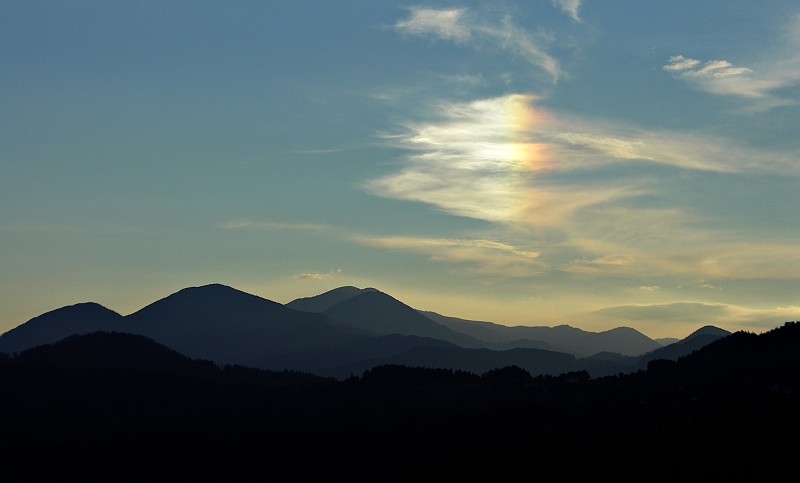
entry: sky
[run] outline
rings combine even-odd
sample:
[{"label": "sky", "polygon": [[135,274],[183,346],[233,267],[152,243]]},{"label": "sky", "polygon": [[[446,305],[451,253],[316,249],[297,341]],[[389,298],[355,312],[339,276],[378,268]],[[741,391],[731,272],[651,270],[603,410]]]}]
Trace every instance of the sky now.
[{"label": "sky", "polygon": [[375,287],[418,309],[511,325],[569,325],[595,331],[628,325],[652,337],[684,337],[704,324],[759,333],[800,317],[800,5],[791,0],[548,0],[508,2],[264,1],[75,1],[5,0],[0,1],[0,302],[0,333],[60,306],[93,300],[125,315],[185,287],[218,282],[282,303],[346,285]]}]

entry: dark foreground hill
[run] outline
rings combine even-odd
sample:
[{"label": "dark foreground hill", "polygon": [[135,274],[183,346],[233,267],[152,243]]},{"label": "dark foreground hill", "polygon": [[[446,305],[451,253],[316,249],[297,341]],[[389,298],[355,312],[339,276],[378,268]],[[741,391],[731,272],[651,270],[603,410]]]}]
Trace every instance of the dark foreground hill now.
[{"label": "dark foreground hill", "polygon": [[[170,366],[193,363],[140,337],[103,334],[74,338],[52,346],[0,359],[0,435],[0,467],[7,482],[28,479],[134,480],[297,481],[446,481],[481,478],[501,481],[526,475],[531,479],[594,479],[675,481],[727,479],[769,481],[794,468],[793,439],[800,427],[800,324],[788,324],[763,335],[736,333],[676,361],[651,361],[647,371],[595,379],[582,372],[536,377],[514,366],[481,374],[383,365],[340,383],[311,377],[301,384],[266,384],[276,373],[253,371],[252,377],[231,377],[213,364],[195,375],[158,370],[158,365]],[[112,337],[120,356],[99,349],[94,338]],[[144,361],[150,357],[163,362],[154,365]]]}]

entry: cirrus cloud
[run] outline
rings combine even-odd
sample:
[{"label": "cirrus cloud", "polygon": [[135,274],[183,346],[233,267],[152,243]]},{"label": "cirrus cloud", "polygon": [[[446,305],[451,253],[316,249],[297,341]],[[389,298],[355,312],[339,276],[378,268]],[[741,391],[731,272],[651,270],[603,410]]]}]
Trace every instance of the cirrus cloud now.
[{"label": "cirrus cloud", "polygon": [[[546,51],[545,46],[547,41],[515,25],[510,16],[495,19],[485,18],[473,13],[467,8],[438,9],[422,7],[409,8],[409,16],[395,23],[394,28],[404,34],[423,37],[430,37],[454,42],[458,44],[482,49],[488,47],[520,57],[530,64],[544,71],[554,83],[563,73],[558,61]],[[577,16],[577,7],[574,8]]]},{"label": "cirrus cloud", "polygon": [[800,15],[794,15],[784,32],[782,46],[764,53],[754,59],[750,67],[736,66],[728,60],[715,60],[703,61],[679,55],[672,56],[662,68],[677,78],[687,82],[698,89],[719,95],[740,97],[752,101],[754,109],[763,110],[779,106],[797,104],[800,99],[787,97],[781,91],[786,88],[800,85]]},{"label": "cirrus cloud", "polygon": [[639,321],[660,322],[731,325],[749,329],[755,327],[767,328],[800,318],[800,306],[781,306],[770,308],[756,308],[729,304],[691,301],[679,301],[670,303],[645,305],[633,304],[616,306],[603,308],[595,311],[597,315],[630,321]]}]

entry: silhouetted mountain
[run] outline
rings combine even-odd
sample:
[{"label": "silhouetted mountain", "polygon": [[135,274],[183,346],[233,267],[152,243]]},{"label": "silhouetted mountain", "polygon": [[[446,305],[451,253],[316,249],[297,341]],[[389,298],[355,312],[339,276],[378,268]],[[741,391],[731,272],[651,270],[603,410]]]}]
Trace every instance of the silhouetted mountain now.
[{"label": "silhouetted mountain", "polygon": [[[724,384],[724,379],[735,380],[739,383],[755,385],[763,389],[769,389],[775,384],[791,386],[791,391],[800,392],[800,322],[791,322],[759,335],[745,332],[738,332],[722,337],[700,349],[677,360],[676,369],[682,376],[699,379],[714,379],[716,384]],[[720,335],[725,332],[720,329],[706,327],[686,339],[687,341],[696,340],[707,335]]]},{"label": "silhouetted mountain", "polygon": [[509,329],[509,327],[489,322],[468,320],[452,317],[445,316],[432,311],[419,311],[425,316],[438,323],[455,331],[469,335],[477,339],[485,342],[487,347],[497,349],[524,348],[534,348],[546,350],[558,350],[550,344],[541,340],[537,340],[524,338],[516,338]]},{"label": "silhouetted mountain", "polygon": [[586,332],[569,340],[573,348],[570,352],[575,352],[589,354],[595,353],[598,347],[602,347],[603,351],[616,352],[623,355],[634,356],[662,347],[658,343],[643,334],[632,328],[626,327],[618,327],[613,329],[596,333]]},{"label": "silhouetted mountain", "polygon": [[513,344],[517,341],[530,341],[530,345],[542,345],[546,349],[569,353],[578,356],[586,356],[601,352],[615,352],[625,355],[639,355],[661,347],[658,343],[634,329],[622,327],[602,332],[589,332],[566,325],[552,327],[534,326],[506,326],[489,322],[467,320],[443,316],[434,312],[422,312],[429,318],[447,327],[493,344]]},{"label": "silhouetted mountain", "polygon": [[71,336],[54,343],[35,347],[24,351],[18,357],[20,364],[68,368],[84,368],[144,370],[168,374],[212,377],[219,369],[209,361],[194,361],[169,348],[141,335],[111,332],[96,332],[88,334]]},{"label": "silhouetted mountain", "polygon": [[392,334],[413,335],[444,340],[465,347],[482,347],[481,342],[467,335],[449,329],[433,321],[407,305],[382,292],[375,290],[365,292],[347,299],[332,306],[324,312],[327,316],[336,321],[376,335],[387,335]]},{"label": "silhouetted mountain", "polygon": [[645,368],[648,362],[656,359],[675,360],[700,349],[721,338],[729,336],[731,333],[723,329],[712,326],[704,326],[683,339],[677,342],[650,352],[641,356],[639,363],[640,367]]},{"label": "silhouetted mountain", "polygon": [[657,342],[663,346],[666,346],[682,340],[678,338],[668,337],[666,338],[659,338],[653,339]]},{"label": "silhouetted mountain", "polygon": [[731,335],[731,332],[711,325],[707,325],[695,331],[684,339],[682,340],[687,342],[691,340],[699,337],[703,337],[710,336],[718,338],[727,337],[725,336]]},{"label": "silhouetted mountain", "polygon": [[5,333],[0,336],[0,352],[9,353],[20,352],[29,348],[44,344],[50,344],[74,334],[83,334],[102,330],[107,331],[122,330],[122,316],[96,303],[82,303],[57,309],[38,316]]},{"label": "silhouetted mountain", "polygon": [[293,310],[278,303],[225,286],[216,284],[184,289],[125,317],[125,331],[145,335],[190,357],[209,359],[219,363],[234,363],[246,365],[256,365],[270,354],[278,354],[302,349],[327,347],[364,337],[354,330],[337,324],[324,315]]},{"label": "silhouetted mountain", "polygon": [[29,367],[47,367],[77,370],[88,369],[106,371],[120,370],[129,371],[145,371],[163,375],[192,377],[224,382],[239,382],[251,384],[299,384],[332,382],[311,374],[293,371],[268,371],[237,365],[218,366],[211,361],[198,359],[191,359],[147,337],[135,334],[112,332],[94,332],[87,334],[70,336],[54,343],[42,345],[23,351],[16,356],[15,363]]},{"label": "silhouetted mountain", "polygon": [[[221,285],[215,284],[184,289],[125,317],[95,304],[81,304],[56,310],[33,319],[0,337],[0,347],[11,354],[44,343],[51,343],[70,335],[104,330],[142,334],[190,357],[206,359],[222,364],[237,364],[275,370],[291,369],[338,377],[346,377],[376,365],[389,363],[419,366],[430,364],[453,370],[483,371],[508,365],[516,365],[536,374],[550,374],[558,371],[585,370],[595,377],[635,371],[656,358],[677,358],[701,347],[726,331],[705,327],[680,343],[651,353],[641,359],[630,357],[648,347],[658,347],[657,343],[631,328],[619,328],[599,333],[589,332],[565,325],[553,327],[508,327],[497,324],[446,317],[432,312],[420,312],[384,293],[372,288],[342,287],[317,296],[295,301],[290,305],[316,310],[325,309],[325,313],[294,310],[278,303]],[[553,352],[596,356],[580,358],[553,356]],[[494,351],[458,351],[452,344],[470,349],[487,348]],[[550,351],[547,357],[533,355],[542,349]],[[513,351],[509,349],[529,349],[534,352]]]},{"label": "silhouetted mountain", "polygon": [[351,286],[343,286],[316,296],[296,299],[285,305],[288,307],[297,310],[312,312],[322,313],[339,303],[364,293],[376,291],[374,288],[368,288],[362,289]]}]

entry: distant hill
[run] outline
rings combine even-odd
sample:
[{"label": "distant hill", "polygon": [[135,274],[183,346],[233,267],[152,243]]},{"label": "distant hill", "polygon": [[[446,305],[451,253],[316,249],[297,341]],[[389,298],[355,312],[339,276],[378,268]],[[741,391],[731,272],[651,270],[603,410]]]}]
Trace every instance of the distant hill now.
[{"label": "distant hill", "polygon": [[594,377],[629,372],[646,367],[649,361],[659,359],[677,359],[729,333],[713,327],[706,327],[677,343],[664,347],[633,329],[622,327],[602,332],[590,332],[566,325],[551,327],[504,326],[498,324],[447,317],[433,312],[421,312],[374,288],[341,287],[317,296],[294,300],[287,306],[219,284],[183,289],[124,317],[97,304],[87,303],[61,308],[39,316],[0,336],[0,352],[13,353],[44,344],[51,344],[72,335],[101,331],[140,334],[189,357],[210,360],[220,364],[237,364],[265,369],[305,371],[328,376],[345,377],[381,364],[400,364],[479,372],[508,365],[521,367],[533,374],[553,374],[559,371],[586,370]]},{"label": "distant hill", "polygon": [[603,352],[579,359],[577,365],[586,370],[594,377],[599,377],[632,372],[645,369],[651,361],[658,360],[675,361],[704,347],[721,338],[728,336],[730,332],[711,326],[705,326],[681,340],[638,356],[627,356],[612,352]]},{"label": "distant hill", "polygon": [[33,347],[44,344],[50,344],[75,334],[84,334],[102,330],[107,331],[122,330],[122,316],[115,312],[95,303],[80,303],[51,311],[36,317],[0,336],[0,352],[12,354]]},{"label": "distant hill", "polygon": [[322,313],[339,303],[364,293],[376,291],[376,289],[372,288],[361,289],[353,286],[343,286],[316,296],[301,298],[289,302],[286,306],[293,309],[302,311]]},{"label": "distant hill", "polygon": [[194,361],[163,345],[141,335],[111,332],[94,332],[87,334],[70,336],[55,343],[38,346],[24,351],[18,357],[20,363],[26,365],[68,368],[86,368],[144,370],[177,375],[201,375],[210,378],[217,369],[211,362]]},{"label": "distant hill", "polygon": [[653,339],[657,342],[663,346],[666,346],[672,344],[681,340],[682,339],[670,337],[665,337],[667,338],[659,338]]},{"label": "distant hill", "polygon": [[622,327],[602,332],[589,332],[566,325],[552,327],[534,326],[506,326],[489,322],[468,320],[448,317],[432,312],[422,312],[428,317],[452,329],[457,330],[488,342],[512,344],[516,341],[530,341],[536,344],[541,344],[543,348],[569,353],[580,357],[587,356],[600,352],[613,352],[633,356],[643,354],[661,347],[659,343],[631,328]]},{"label": "distant hill", "polygon": [[558,350],[546,341],[522,338],[516,338],[509,327],[489,322],[467,320],[454,317],[449,317],[430,311],[419,311],[424,315],[432,320],[453,330],[469,335],[486,343],[487,347],[498,349],[508,349],[517,347],[536,348],[546,350]]},{"label": "distant hill", "polygon": [[729,331],[713,326],[704,326],[683,339],[677,342],[655,350],[641,356],[639,363],[640,368],[646,367],[647,363],[652,360],[662,359],[669,360],[676,360],[702,348],[719,339],[732,335]]},{"label": "distant hill", "polygon": [[278,354],[300,349],[319,348],[332,346],[365,337],[356,331],[336,324],[325,315],[293,310],[278,303],[225,286],[216,284],[184,289],[149,305],[124,318],[126,331],[145,335],[188,356],[209,359],[219,363],[234,363],[254,366],[264,359],[265,354]]},{"label": "distant hill", "polygon": [[435,322],[421,314],[416,310],[383,292],[372,290],[360,294],[340,302],[327,309],[324,314],[336,321],[376,335],[387,335],[392,334],[413,335],[444,340],[465,347],[482,347],[482,343],[471,336],[457,332]]}]

